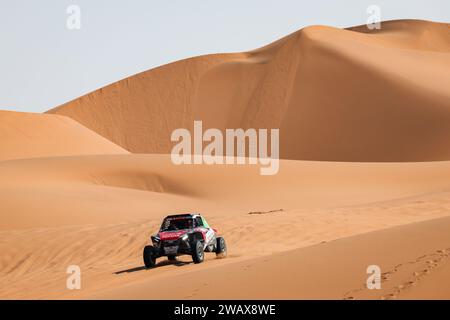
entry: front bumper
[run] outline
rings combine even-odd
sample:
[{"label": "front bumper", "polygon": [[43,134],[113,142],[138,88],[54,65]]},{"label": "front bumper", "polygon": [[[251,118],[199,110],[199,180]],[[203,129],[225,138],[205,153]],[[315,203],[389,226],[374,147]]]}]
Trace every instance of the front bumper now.
[{"label": "front bumper", "polygon": [[178,255],[187,254],[191,255],[191,250],[188,241],[184,241],[180,239],[176,239],[178,240],[162,240],[158,243],[153,245],[155,248],[158,256]]}]

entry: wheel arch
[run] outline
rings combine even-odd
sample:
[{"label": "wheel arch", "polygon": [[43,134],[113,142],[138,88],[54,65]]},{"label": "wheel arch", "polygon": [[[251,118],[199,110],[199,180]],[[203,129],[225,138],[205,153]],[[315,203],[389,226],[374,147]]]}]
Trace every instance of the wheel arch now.
[{"label": "wheel arch", "polygon": [[205,237],[203,233],[198,231],[197,231],[189,234],[189,242],[192,243],[195,241],[200,241],[204,243],[205,241]]}]

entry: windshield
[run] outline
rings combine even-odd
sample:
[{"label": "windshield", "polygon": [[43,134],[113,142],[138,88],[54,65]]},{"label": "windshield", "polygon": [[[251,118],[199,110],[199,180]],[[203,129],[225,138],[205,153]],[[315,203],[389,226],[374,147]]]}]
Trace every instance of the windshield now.
[{"label": "windshield", "polygon": [[191,218],[167,218],[169,219],[165,219],[161,227],[160,231],[173,231],[187,229],[192,229],[193,227],[193,219]]}]

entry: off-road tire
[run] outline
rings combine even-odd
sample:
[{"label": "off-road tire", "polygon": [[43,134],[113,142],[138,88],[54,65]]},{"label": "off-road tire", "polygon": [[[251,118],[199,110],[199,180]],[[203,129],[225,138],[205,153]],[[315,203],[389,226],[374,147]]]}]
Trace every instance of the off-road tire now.
[{"label": "off-road tire", "polygon": [[225,240],[223,237],[217,237],[216,240],[216,257],[219,258],[225,258],[227,255],[227,248]]},{"label": "off-road tire", "polygon": [[193,262],[197,264],[203,262],[204,260],[204,250],[202,242],[197,240],[192,243],[191,248]]},{"label": "off-road tire", "polygon": [[146,268],[151,268],[155,267],[156,263],[156,256],[154,247],[150,245],[146,246],[145,245],[143,252],[143,257],[144,263]]}]

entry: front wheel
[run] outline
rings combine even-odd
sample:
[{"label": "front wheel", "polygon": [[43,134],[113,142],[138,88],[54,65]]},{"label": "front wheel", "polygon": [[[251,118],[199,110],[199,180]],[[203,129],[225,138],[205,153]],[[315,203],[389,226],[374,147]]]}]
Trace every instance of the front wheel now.
[{"label": "front wheel", "polygon": [[153,246],[147,245],[149,246],[145,246],[143,252],[143,257],[144,263],[146,268],[153,268],[156,264],[156,257],[155,250]]},{"label": "front wheel", "polygon": [[197,264],[203,262],[204,258],[204,250],[203,245],[201,241],[195,241],[192,245],[191,247],[192,255],[193,262]]},{"label": "front wheel", "polygon": [[217,237],[216,242],[216,257],[219,258],[225,258],[227,254],[227,250],[226,243],[223,237]]}]

